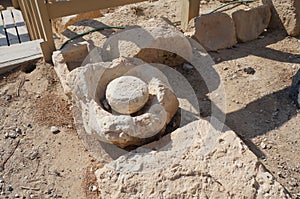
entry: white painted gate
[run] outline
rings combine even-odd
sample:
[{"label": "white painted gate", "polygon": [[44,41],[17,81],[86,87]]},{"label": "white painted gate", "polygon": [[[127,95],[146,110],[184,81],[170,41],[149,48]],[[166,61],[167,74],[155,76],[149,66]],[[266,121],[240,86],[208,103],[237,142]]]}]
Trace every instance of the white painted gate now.
[{"label": "white painted gate", "polygon": [[8,71],[22,63],[30,60],[37,59],[42,57],[42,54],[39,43],[40,45],[41,40],[31,41],[21,11],[16,9],[9,10],[2,10],[0,13],[0,74]]}]

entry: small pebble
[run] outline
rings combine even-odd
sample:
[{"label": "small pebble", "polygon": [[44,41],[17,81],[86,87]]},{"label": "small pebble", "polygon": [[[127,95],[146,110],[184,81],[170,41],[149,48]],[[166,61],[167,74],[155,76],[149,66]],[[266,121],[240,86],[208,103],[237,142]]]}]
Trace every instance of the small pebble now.
[{"label": "small pebble", "polygon": [[102,102],[105,109],[109,111],[110,109],[111,111],[111,108],[106,99],[104,100],[102,101],[104,102]]},{"label": "small pebble", "polygon": [[15,130],[18,134],[22,134],[20,133],[22,132],[20,128],[16,128]]},{"label": "small pebble", "polygon": [[277,110],[272,112],[272,116],[274,117],[278,115],[279,114],[279,110],[277,108]]},{"label": "small pebble", "polygon": [[284,178],[283,174],[280,172],[277,173],[277,174],[280,178]]},{"label": "small pebble", "polygon": [[6,132],[4,136],[6,138],[4,139],[10,138],[14,139],[18,137],[18,134],[15,132]]},{"label": "small pebble", "polygon": [[55,134],[60,132],[60,130],[55,126],[51,126],[50,131],[51,129],[51,132]]},{"label": "small pebble", "polygon": [[12,98],[12,96],[11,95],[7,95],[5,98],[6,101],[10,101]]},{"label": "small pebble", "polygon": [[7,190],[10,192],[12,192],[14,190],[12,186],[9,186]]},{"label": "small pebble", "polygon": [[19,194],[14,194],[16,195],[13,197],[18,198],[20,197]]},{"label": "small pebble", "polygon": [[62,196],[57,194],[55,194],[54,193],[53,198],[62,198]]},{"label": "small pebble", "polygon": [[54,189],[49,189],[44,193],[48,195],[52,194],[52,190]]},{"label": "small pebble", "polygon": [[31,153],[28,158],[31,160],[32,160],[36,159],[39,155],[38,151],[35,151]]},{"label": "small pebble", "polygon": [[89,189],[89,191],[93,192],[97,190],[97,187],[95,186],[90,186]]},{"label": "small pebble", "polygon": [[61,173],[57,170],[55,170],[54,173],[56,176],[61,177],[62,177]]},{"label": "small pebble", "polygon": [[189,64],[185,63],[183,65],[183,69],[188,70],[194,69],[193,68],[193,66]]},{"label": "small pebble", "polygon": [[254,71],[256,70],[251,67],[246,67],[245,69],[244,67],[244,72],[248,73],[246,74],[251,74],[251,75],[255,74],[256,71]]},{"label": "small pebble", "polygon": [[261,145],[260,145],[262,149],[266,149],[267,147],[265,143],[263,142],[261,142]]},{"label": "small pebble", "polygon": [[14,139],[18,137],[18,134],[15,132],[10,132],[9,135],[10,138]]}]

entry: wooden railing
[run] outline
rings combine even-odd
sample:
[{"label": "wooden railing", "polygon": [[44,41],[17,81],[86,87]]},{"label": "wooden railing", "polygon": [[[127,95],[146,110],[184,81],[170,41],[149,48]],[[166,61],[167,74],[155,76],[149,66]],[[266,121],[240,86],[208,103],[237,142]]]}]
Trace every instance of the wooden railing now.
[{"label": "wooden railing", "polygon": [[[70,15],[82,13],[90,11],[98,10],[140,2],[147,0],[68,0],[64,1],[46,0],[12,0],[15,7],[20,7],[22,11],[30,36],[32,40],[41,39],[45,40],[41,44],[41,46],[45,60],[50,62],[53,51],[55,51],[51,21],[53,19]],[[181,5],[182,13],[181,19],[182,21],[182,28],[184,29],[187,27],[189,20],[198,15],[199,13],[199,8],[200,0],[182,0],[182,7]]]}]

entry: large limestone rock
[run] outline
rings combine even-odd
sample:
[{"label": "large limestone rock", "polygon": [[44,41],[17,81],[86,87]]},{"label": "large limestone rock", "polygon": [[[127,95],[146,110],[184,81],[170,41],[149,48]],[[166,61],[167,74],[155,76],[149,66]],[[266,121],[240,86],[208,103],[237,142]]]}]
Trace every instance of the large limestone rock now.
[{"label": "large limestone rock", "polygon": [[272,12],[272,16],[270,26],[273,28],[283,27],[289,35],[294,36],[299,36],[300,34],[300,1],[298,0],[263,0],[263,3],[270,5]]},{"label": "large limestone rock", "polygon": [[[192,64],[196,72],[204,78],[206,85],[211,92],[219,88],[220,81],[218,76],[213,67],[213,62],[204,49],[194,40],[187,38],[173,27],[160,21],[152,20],[150,24],[158,24],[163,23],[160,28],[149,25],[151,30],[144,29],[139,27],[113,35],[103,48],[105,50],[100,52],[98,48],[91,50],[86,43],[81,45],[75,44],[69,45],[60,51],[54,52],[53,57],[54,67],[59,77],[65,92],[69,96],[73,95],[74,106],[73,107],[76,126],[79,136],[83,141],[86,148],[100,161],[105,157],[105,162],[110,159],[103,149],[103,139],[110,140],[109,143],[115,143],[125,147],[121,143],[128,145],[143,144],[152,140],[144,137],[151,136],[160,130],[164,130],[165,124],[172,122],[167,128],[168,132],[178,126],[182,126],[198,119],[200,115],[197,95],[190,83],[184,76],[173,68],[159,64],[150,64],[163,73],[157,73],[150,67],[132,67],[145,64],[140,59],[126,58],[124,62],[119,59],[112,60],[104,58],[112,58],[115,52],[125,52],[123,47],[128,48],[126,41],[136,49],[148,49],[157,48],[177,54]],[[137,77],[143,80],[148,86],[149,96],[149,100],[141,110],[133,114],[133,117],[126,115],[121,116],[113,110],[105,98],[105,94],[107,86],[111,81],[119,77],[119,74],[129,75]],[[97,83],[92,87],[86,86],[93,82],[97,82],[101,77],[101,82]],[[93,129],[102,129],[102,135],[99,139],[99,134]],[[104,117],[98,120],[94,115],[103,114]],[[127,132],[135,126],[135,131],[127,134]],[[162,34],[167,32],[173,32],[170,36]],[[175,121],[170,121],[176,112],[176,116]],[[98,70],[99,66],[106,69],[104,71]],[[177,115],[176,110],[179,102],[179,109]],[[118,125],[114,123],[118,117]],[[108,145],[112,147],[116,150],[118,149],[112,145]],[[125,133],[121,133],[120,129],[123,129]],[[215,104],[217,99],[212,99]],[[116,71],[112,68],[120,68]],[[224,96],[218,92],[218,96]],[[144,124],[140,121],[148,121]],[[123,44],[114,46],[113,44],[119,44]],[[160,136],[160,132],[156,135]]]},{"label": "large limestone rock", "polygon": [[264,5],[257,7],[247,10],[241,10],[235,11],[232,15],[236,30],[236,35],[238,40],[242,42],[245,42],[250,41],[255,39],[268,27],[271,17],[271,13],[270,9],[268,5]]},{"label": "large limestone rock", "polygon": [[237,43],[236,36],[235,27],[233,21],[229,15],[225,13],[214,13],[212,14],[206,15],[202,15],[196,18],[195,19],[195,32],[193,36],[193,38],[197,40],[206,50],[211,51],[215,51],[219,49],[229,48],[236,44]]},{"label": "large limestone rock", "polygon": [[149,21],[138,27],[130,27],[107,39],[103,46],[103,51],[101,54],[104,61],[110,61],[117,58],[121,56],[128,57],[135,57],[143,60],[148,63],[159,63],[164,64],[170,66],[175,66],[184,63],[184,58],[191,59],[193,55],[192,50],[190,43],[186,37],[178,30],[174,26],[169,24],[166,20],[161,18],[162,19],[150,19]]},{"label": "large limestone rock", "polygon": [[174,26],[169,24],[166,20],[161,18],[162,19],[152,19],[145,23],[139,27],[130,27],[123,31],[121,31],[107,39],[102,48],[101,52],[95,49],[91,50],[87,42],[77,43],[68,45],[61,50],[54,52],[52,58],[54,66],[65,92],[68,96],[72,95],[66,81],[66,77],[73,69],[90,62],[99,62],[104,61],[108,62],[123,56],[126,57],[135,57],[143,60],[148,63],[159,63],[171,66],[175,66],[183,63],[187,60],[193,60],[193,49],[189,40],[178,30]]},{"label": "large limestone rock", "polygon": [[230,130],[223,132],[216,130],[208,121],[202,120],[193,122],[182,128],[178,129],[169,135],[156,142],[137,149],[130,153],[126,154],[106,165],[102,168],[96,171],[100,195],[103,198],[262,198],[289,198],[288,193],[265,168],[263,165],[234,132]]},{"label": "large limestone rock", "polygon": [[[131,145],[140,145],[159,133],[164,132],[165,127],[171,120],[177,110],[179,103],[172,89],[163,73],[154,66],[145,63],[138,59],[132,58],[122,58],[109,62],[102,62],[94,64],[89,64],[83,67],[78,68],[72,71],[68,76],[69,87],[72,89],[74,100],[80,108],[80,113],[76,115],[75,120],[83,121],[84,127],[87,133],[92,136],[96,136],[101,141],[115,144],[121,147],[125,147]],[[109,84],[114,80],[123,76],[133,76],[140,79],[146,83],[151,96],[144,108],[133,116],[129,115],[122,115],[111,112],[110,107],[106,107],[106,102],[105,93]]]}]

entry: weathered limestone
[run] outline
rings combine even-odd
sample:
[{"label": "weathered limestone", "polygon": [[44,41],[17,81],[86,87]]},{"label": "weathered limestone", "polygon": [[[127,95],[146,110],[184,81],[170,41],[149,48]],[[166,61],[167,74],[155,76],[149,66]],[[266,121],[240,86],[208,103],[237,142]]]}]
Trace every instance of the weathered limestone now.
[{"label": "weathered limestone", "polygon": [[[95,134],[100,141],[116,144],[121,147],[125,147],[129,145],[139,145],[145,142],[145,139],[150,138],[164,131],[164,129],[176,112],[179,104],[177,99],[164,75],[155,67],[148,64],[144,64],[141,60],[133,58],[122,58],[117,59],[112,62],[103,62],[95,64],[89,64],[83,67],[78,68],[72,71],[68,76],[68,85],[72,90],[74,95],[74,99],[81,108],[82,114],[78,114],[79,118],[75,118],[75,120],[82,120],[86,131],[90,135]],[[139,78],[147,84],[149,93],[152,97],[148,101],[144,109],[135,116],[112,114],[105,109],[105,93],[107,86],[113,80],[122,76],[134,76]]]},{"label": "weathered limestone", "polygon": [[71,98],[72,93],[67,81],[67,75],[74,69],[80,66],[89,53],[89,44],[86,42],[81,42],[81,43],[69,45],[67,46],[63,49],[59,51],[55,51],[52,56],[52,60],[54,65],[54,68],[62,86],[65,94],[69,97]]},{"label": "weathered limestone", "polygon": [[[122,147],[130,145],[141,145],[148,142],[161,135],[164,131],[166,126],[175,114],[179,105],[180,110],[175,121],[171,126],[177,125],[182,126],[198,119],[200,115],[198,100],[189,82],[179,73],[174,68],[159,64],[154,64],[148,65],[139,59],[131,58],[125,58],[108,60],[124,50],[123,47],[127,48],[127,42],[139,49],[146,50],[154,48],[161,49],[162,52],[170,51],[179,55],[195,66],[200,74],[211,74],[212,61],[203,48],[191,39],[185,38],[184,35],[173,27],[160,20],[157,22],[153,20],[145,27],[150,27],[149,30],[138,27],[114,35],[110,39],[104,46],[104,50],[94,49],[90,52],[88,44],[80,45],[74,44],[68,45],[62,50],[54,53],[53,58],[55,69],[62,83],[65,93],[69,96],[73,95],[75,121],[79,135],[88,149],[94,153],[97,159],[101,160],[104,153],[99,144],[102,145],[102,141],[116,144]],[[105,96],[108,84],[121,76],[134,76],[144,81],[147,85],[149,96],[147,103],[141,109],[130,116],[128,115],[121,115],[109,105],[108,99]],[[208,77],[207,82],[213,91],[218,85],[217,77],[212,76],[213,81],[212,83]],[[150,24],[159,24],[164,23],[159,27],[155,28]],[[169,35],[165,35],[166,32],[173,32]],[[86,64],[91,62],[95,64]],[[146,38],[145,40],[138,38]]]},{"label": "weathered limestone", "polygon": [[300,1],[298,0],[263,0],[263,3],[270,5],[272,12],[272,16],[271,20],[270,27],[275,28],[281,27],[283,26],[284,28],[290,36],[299,36],[300,34]]},{"label": "weathered limestone", "polygon": [[132,76],[122,76],[110,82],[107,87],[106,94],[106,98],[109,104],[112,108],[114,110],[120,113],[125,114],[131,114],[136,112],[142,108],[146,103],[148,101],[149,95],[147,84],[140,79],[136,77]]},{"label": "weathered limestone", "polygon": [[102,198],[262,198],[290,198],[287,192],[265,168],[263,165],[234,132],[229,130],[225,132],[221,132],[215,129],[208,121],[200,120],[191,123],[175,131],[158,141],[142,147],[115,160],[96,171],[99,191]]},{"label": "weathered limestone", "polygon": [[178,55],[183,55],[183,57],[192,58],[192,49],[190,44],[187,38],[178,30],[163,19],[154,20],[152,19],[145,24],[141,27],[130,27],[122,31],[110,38],[104,43],[103,48],[102,57],[104,61],[110,61],[117,58],[121,56],[128,57],[136,57],[143,60],[148,63],[158,63],[165,64],[169,66],[175,66],[183,63],[184,59]]},{"label": "weathered limestone", "polygon": [[77,22],[81,21],[85,19],[90,19],[97,18],[102,16],[101,12],[98,10],[96,11],[94,11],[83,13],[73,15],[60,18],[56,19],[54,19],[52,25],[53,23],[53,28],[55,32],[59,34],[66,30],[68,27],[69,26]]},{"label": "weathered limestone", "polygon": [[196,18],[195,19],[195,32],[193,36],[193,38],[197,40],[206,50],[210,51],[214,51],[220,49],[229,48],[236,44],[237,43],[236,36],[235,27],[233,21],[230,16],[225,13],[214,13],[212,14],[206,15],[202,15]]},{"label": "weathered limestone", "polygon": [[270,9],[268,5],[263,5],[258,7],[252,8],[248,10],[241,10],[235,11],[232,15],[233,20],[235,25],[236,33],[236,34],[238,41],[245,42],[250,41],[255,39],[268,27],[271,17],[271,13]]}]

